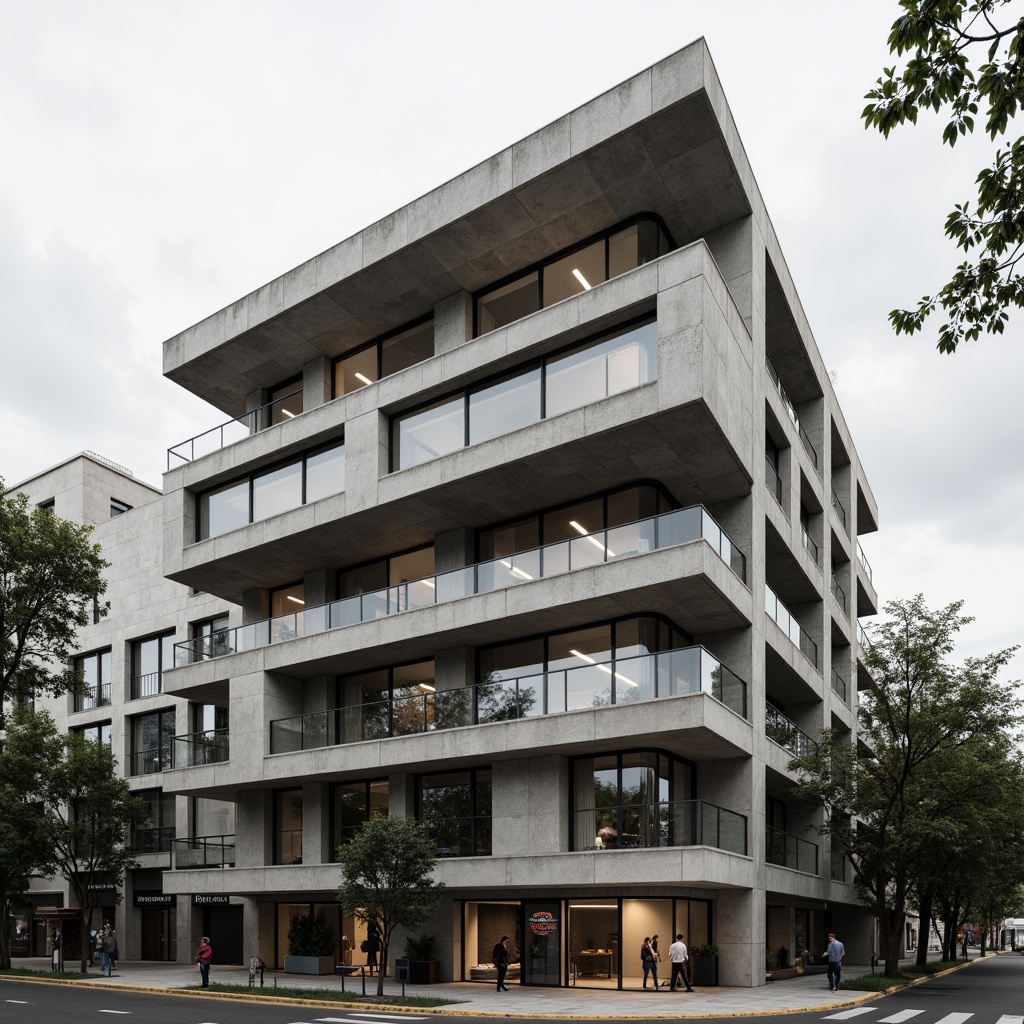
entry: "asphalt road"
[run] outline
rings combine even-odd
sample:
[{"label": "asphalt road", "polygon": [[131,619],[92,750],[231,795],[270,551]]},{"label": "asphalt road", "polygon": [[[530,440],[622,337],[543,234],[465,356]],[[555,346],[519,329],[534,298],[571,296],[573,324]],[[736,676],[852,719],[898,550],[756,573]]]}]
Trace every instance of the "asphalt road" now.
[{"label": "asphalt road", "polygon": [[[358,1011],[247,1003],[117,990],[4,981],[0,983],[0,1023],[5,1024],[110,1024],[118,1018],[133,1018],[124,1024],[394,1024],[397,1020],[440,1024],[445,1020],[471,1024],[473,1017],[430,1014]],[[847,1024],[1024,1024],[1024,957],[1007,955],[991,959],[970,968],[846,1010],[787,1014],[784,1024]],[[731,1018],[738,1023],[764,1021],[763,1016]]]}]

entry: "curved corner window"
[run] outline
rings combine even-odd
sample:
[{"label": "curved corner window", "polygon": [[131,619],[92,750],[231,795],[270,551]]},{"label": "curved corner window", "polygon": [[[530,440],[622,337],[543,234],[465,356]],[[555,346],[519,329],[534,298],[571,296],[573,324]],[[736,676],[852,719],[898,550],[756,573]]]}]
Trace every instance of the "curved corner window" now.
[{"label": "curved corner window", "polygon": [[474,337],[487,333],[565,299],[579,294],[671,251],[675,247],[659,219],[649,215],[575,246],[520,272],[477,294],[474,311]]},{"label": "curved corner window", "polygon": [[197,540],[208,539],[345,490],[345,444],[341,442],[308,452],[287,461],[198,495]]},{"label": "curved corner window", "polygon": [[657,321],[651,315],[502,376],[393,418],[391,426],[392,471],[408,468],[466,447],[504,434],[654,380],[657,374]]}]

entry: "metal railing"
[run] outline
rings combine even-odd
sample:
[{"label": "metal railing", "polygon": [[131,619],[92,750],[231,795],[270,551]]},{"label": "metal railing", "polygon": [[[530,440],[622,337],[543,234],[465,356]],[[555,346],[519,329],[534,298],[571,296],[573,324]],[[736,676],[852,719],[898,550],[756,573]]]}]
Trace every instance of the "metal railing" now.
[{"label": "metal railing", "polygon": [[203,868],[235,867],[235,834],[224,835],[178,839],[172,840],[172,867],[176,870]]},{"label": "metal railing", "polygon": [[801,525],[801,537],[802,545],[812,559],[815,565],[820,568],[821,564],[819,547],[810,537],[808,531]]},{"label": "metal railing", "polygon": [[130,759],[132,776],[146,775],[161,772],[172,767],[171,746],[166,745],[133,752]]},{"label": "metal railing", "polygon": [[697,646],[509,679],[492,679],[485,683],[428,693],[411,693],[382,700],[272,721],[270,725],[270,752],[276,754],[330,746],[614,705],[628,704],[704,692],[709,694],[745,718],[747,714],[747,684],[702,647]]},{"label": "metal railing", "polygon": [[174,645],[176,665],[183,665],[369,621],[386,616],[503,589],[544,578],[699,540],[705,540],[742,581],[746,578],[746,557],[702,505],[698,505],[632,523],[599,531],[462,568],[237,627],[228,628]]},{"label": "metal railing", "polygon": [[784,748],[797,757],[813,753],[817,748],[817,742],[805,733],[773,705],[766,704],[766,718],[765,733],[768,738]]},{"label": "metal railing", "polygon": [[834,597],[844,612],[847,612],[847,597],[845,591],[839,582],[837,577],[834,574],[831,578],[831,592]]},{"label": "metal railing", "polygon": [[838,496],[834,488],[831,488],[831,501],[832,507],[845,531],[849,537],[849,528],[846,510]]},{"label": "metal railing", "polygon": [[859,540],[858,539],[856,547],[858,559],[866,575],[868,580],[873,582],[873,576],[872,569],[867,559]]},{"label": "metal railing", "polygon": [[771,359],[766,354],[766,369],[782,400],[787,413],[797,430],[800,438],[816,470],[818,470],[818,455],[816,450],[801,422],[794,404],[791,400]]},{"label": "metal railing", "polygon": [[831,685],[833,690],[840,698],[843,702],[849,704],[848,697],[848,686],[845,680],[841,677],[837,671],[833,668],[831,672]]},{"label": "metal railing", "polygon": [[164,826],[166,827],[143,828],[135,828],[132,833],[132,848],[134,852],[141,854],[152,854],[165,853],[171,851],[171,845],[175,837],[176,830],[174,826]]},{"label": "metal railing", "polygon": [[162,690],[162,672],[157,671],[138,676],[132,676],[130,691],[132,700],[160,694]]},{"label": "metal railing", "polygon": [[574,816],[575,850],[601,850],[695,846],[708,846],[743,855],[748,853],[747,818],[743,815],[703,800],[683,800],[576,810]]},{"label": "metal railing", "polygon": [[806,873],[817,875],[819,850],[816,844],[766,825],[766,863],[782,866]]},{"label": "metal railing", "polygon": [[111,705],[111,683],[102,683],[98,686],[77,695],[75,711],[84,711]]},{"label": "metal railing", "polygon": [[813,641],[800,624],[779,599],[769,585],[765,583],[765,607],[766,613],[787,635],[790,639],[817,669],[818,663],[818,651],[817,644]]},{"label": "metal railing", "polygon": [[169,471],[181,464],[190,462],[235,443],[272,425],[274,409],[301,393],[303,389],[299,387],[294,391],[260,407],[246,412],[243,416],[234,418],[167,449],[167,467]]},{"label": "metal railing", "polygon": [[173,767],[180,768],[198,766],[226,762],[229,758],[229,730],[225,729],[208,730],[174,737],[174,748]]},{"label": "metal railing", "polygon": [[868,636],[862,625],[858,621],[857,626],[857,639],[863,649],[866,651],[870,645],[870,641]]}]

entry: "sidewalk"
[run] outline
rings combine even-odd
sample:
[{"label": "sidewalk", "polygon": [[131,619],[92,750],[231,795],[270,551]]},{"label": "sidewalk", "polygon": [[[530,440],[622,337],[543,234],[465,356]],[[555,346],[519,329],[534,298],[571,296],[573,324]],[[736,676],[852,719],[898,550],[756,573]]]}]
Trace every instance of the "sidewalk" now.
[{"label": "sidewalk", "polygon": [[[429,1013],[537,1017],[693,1017],[783,1013],[851,1006],[874,997],[871,993],[852,991],[829,992],[825,974],[810,974],[753,988],[714,987],[695,990],[694,994],[645,991],[584,988],[543,988],[512,985],[509,993],[496,993],[493,984],[456,982],[422,986],[406,985],[406,994],[451,999],[452,1005],[431,1010],[409,1008],[409,1014]],[[170,990],[197,987],[199,973],[194,967],[167,963],[122,961],[111,979],[92,972],[84,983],[95,986],[161,989]],[[246,994],[274,996],[274,986],[339,991],[343,983],[340,976],[298,976],[267,970],[263,989],[246,989]],[[245,967],[214,967],[211,971],[211,982],[247,986],[249,973]],[[49,958],[17,959],[13,965],[39,971],[42,977],[50,973]],[[846,979],[870,973],[870,968],[850,964],[843,972]],[[386,995],[401,995],[401,986],[388,978],[385,987]],[[360,978],[345,979],[345,990],[361,993]],[[366,995],[376,995],[377,978],[366,978]]]}]

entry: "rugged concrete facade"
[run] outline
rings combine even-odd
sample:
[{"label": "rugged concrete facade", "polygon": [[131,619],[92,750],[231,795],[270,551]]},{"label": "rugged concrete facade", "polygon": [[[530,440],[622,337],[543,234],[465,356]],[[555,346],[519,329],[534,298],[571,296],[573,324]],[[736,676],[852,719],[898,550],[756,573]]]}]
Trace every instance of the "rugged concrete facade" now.
[{"label": "rugged concrete facade", "polygon": [[[376,786],[390,813],[431,817],[437,773],[446,773],[446,793],[474,793],[470,847],[445,846],[439,870],[449,898],[426,930],[437,937],[443,977],[485,980],[492,930],[514,932],[526,984],[637,984],[643,929],[718,944],[723,984],[763,984],[766,955],[818,948],[828,927],[841,931],[853,961],[868,959],[871,929],[843,869],[814,830],[822,818],[788,803],[791,754],[828,725],[857,733],[858,616],[875,613],[878,597],[856,537],[877,529],[877,509],[772,230],[703,40],[697,42],[164,344],[165,374],[253,428],[232,444],[176,448],[150,538],[162,547],[163,587],[176,588],[179,659],[161,682],[165,705],[222,708],[217,754],[179,758],[160,773],[162,791],[178,795],[177,837],[196,840],[162,877],[162,892],[177,896],[180,952],[207,926],[194,897],[216,897],[237,910],[245,952],[279,964],[290,915],[309,906],[329,907],[339,874],[332,853],[349,822],[345,801],[358,785]],[[531,398],[507,400],[476,440],[474,419],[507,381],[550,380],[577,348],[652,318],[650,360],[612,349],[601,365],[605,390],[562,411],[523,412]],[[573,292],[482,330],[481,309],[491,287],[546,280],[640,220],[662,228],[671,244],[614,271],[609,240],[599,283],[572,285]],[[633,630],[641,619],[684,639],[629,646],[637,662],[596,647],[533,668],[527,701],[488,718],[489,656],[527,638],[545,653],[591,629]],[[342,361],[422,322],[433,323],[432,349],[389,373],[381,355],[359,389],[339,385]],[[492,539],[510,521],[548,523],[584,504],[606,518],[566,534],[542,558],[577,557],[557,570],[522,547]],[[447,402],[465,418],[465,440],[447,448],[403,462],[398,436]],[[637,678],[684,649],[706,666],[685,685],[641,691]],[[194,641],[183,596],[195,590],[212,609],[232,609],[230,630]],[[229,844],[195,830],[194,801],[230,802],[237,831]],[[344,443],[344,476],[323,494],[310,483],[318,451]],[[702,505],[698,532],[654,536],[657,515]],[[594,665],[595,691],[559,705],[551,687]],[[359,926],[332,913],[340,955],[361,961]],[[364,585],[357,572],[387,572],[410,553],[433,568]],[[614,513],[617,494],[661,494],[656,513]],[[481,576],[530,556],[543,568],[483,586]],[[370,711],[368,672],[389,679]],[[274,481],[302,478],[289,505]],[[405,686],[400,673],[411,664],[431,674]],[[671,824],[693,813],[701,834]],[[256,508],[270,493],[273,515]]]}]

